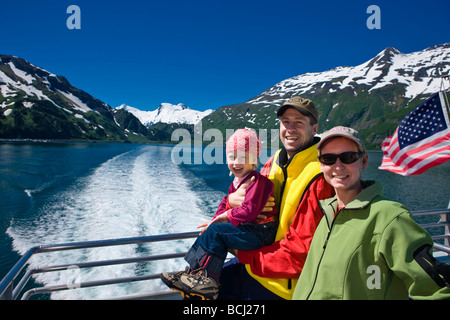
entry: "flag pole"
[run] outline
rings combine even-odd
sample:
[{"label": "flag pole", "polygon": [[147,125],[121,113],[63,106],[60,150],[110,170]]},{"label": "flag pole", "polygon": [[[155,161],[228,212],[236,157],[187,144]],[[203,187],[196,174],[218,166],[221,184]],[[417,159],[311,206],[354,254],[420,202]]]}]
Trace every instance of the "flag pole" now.
[{"label": "flag pole", "polygon": [[441,83],[440,90],[443,94],[446,106],[445,110],[446,110],[449,115],[450,115],[450,105],[448,100],[447,93],[448,90],[445,90],[445,87],[444,80],[449,80],[449,89],[450,87],[450,76],[448,75],[441,77]]}]

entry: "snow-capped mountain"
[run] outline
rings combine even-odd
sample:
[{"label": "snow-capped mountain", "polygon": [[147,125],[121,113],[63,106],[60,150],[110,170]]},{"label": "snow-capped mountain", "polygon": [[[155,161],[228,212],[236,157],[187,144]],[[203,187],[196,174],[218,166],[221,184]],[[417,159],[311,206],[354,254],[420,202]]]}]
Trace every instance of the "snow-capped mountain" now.
[{"label": "snow-capped mountain", "polygon": [[[0,55],[0,93],[4,97],[1,102],[0,107],[5,108],[15,102],[19,97],[30,100],[47,101],[58,108],[73,113],[84,113],[96,110],[97,112],[110,111],[110,107],[105,103],[72,86],[63,76],[58,76],[36,66],[22,59],[12,56]],[[27,107],[31,108],[33,103],[29,102]]]},{"label": "snow-capped mountain", "polygon": [[[283,102],[296,94],[313,100],[319,112],[319,133],[337,125],[351,126],[358,130],[368,147],[379,149],[381,141],[395,130],[404,116],[432,94],[440,90],[443,77],[450,75],[450,43],[431,47],[421,51],[405,54],[394,48],[387,48],[365,63],[352,67],[338,67],[328,71],[302,74],[279,82],[247,102],[223,107],[213,112],[209,110],[203,112],[192,110],[181,104],[175,105],[163,103],[156,110],[146,112],[124,105],[114,109],[80,89],[74,87],[62,76],[57,76],[17,57],[0,55],[0,138],[72,139],[83,140],[124,141],[170,141],[172,132],[177,127],[183,126],[191,130],[192,125],[201,120],[203,130],[214,128],[221,130],[225,138],[225,130],[248,127],[256,129],[277,129],[276,111]],[[445,89],[449,89],[449,81],[445,79]],[[142,123],[152,128],[147,129]]]},{"label": "snow-capped mountain", "polygon": [[[220,108],[203,120],[203,129],[216,128],[220,129],[248,127],[256,129],[269,129],[277,127],[276,111],[283,102],[296,95],[311,99],[319,110],[319,133],[338,125],[351,126],[358,130],[369,147],[379,149],[381,143],[386,136],[391,135],[404,116],[432,94],[440,90],[443,77],[450,75],[450,43],[431,47],[421,51],[405,54],[394,48],[387,48],[365,63],[352,67],[338,67],[328,71],[302,74],[282,81],[246,102]],[[445,79],[445,89],[449,89],[449,81]]]},{"label": "snow-capped mountain", "polygon": [[[105,103],[85,92],[71,85],[65,77],[56,75],[34,65],[23,59],[7,55],[0,55],[0,138],[15,139],[47,139],[119,141],[138,142],[170,141],[172,131],[179,127],[188,128],[190,124],[194,124],[213,110],[203,112],[192,110],[181,104],[173,105],[164,103],[156,110],[152,112],[145,112],[126,106],[114,109]],[[141,123],[145,123],[149,126],[154,123],[160,124],[157,128],[148,129]]]},{"label": "snow-capped mountain", "polygon": [[143,111],[139,109],[123,104],[115,109],[120,110],[125,110],[131,113],[141,121],[141,123],[148,127],[154,124],[159,123],[165,123],[169,124],[173,123],[186,124],[191,124],[195,125],[203,118],[214,111],[211,109],[202,112],[202,111],[193,110],[181,103],[175,105],[168,103],[162,103],[156,110],[152,111]]},{"label": "snow-capped mountain", "polygon": [[338,67],[328,71],[317,73],[307,73],[284,80],[247,102],[252,104],[269,103],[281,103],[292,94],[301,95],[319,93],[323,94],[332,93],[341,90],[350,89],[357,95],[357,90],[361,88],[370,93],[394,84],[398,84],[405,88],[403,96],[408,99],[412,99],[419,95],[430,94],[439,91],[441,83],[441,76],[450,74],[450,43],[431,47],[422,51],[405,54],[394,48],[387,48],[370,60],[355,67]]},{"label": "snow-capped mountain", "polygon": [[0,55],[0,138],[7,138],[99,140],[108,141],[124,141],[128,139],[129,132],[118,123],[114,116],[113,109],[105,103],[70,84],[65,77],[56,75],[36,66],[21,58],[5,55]]}]

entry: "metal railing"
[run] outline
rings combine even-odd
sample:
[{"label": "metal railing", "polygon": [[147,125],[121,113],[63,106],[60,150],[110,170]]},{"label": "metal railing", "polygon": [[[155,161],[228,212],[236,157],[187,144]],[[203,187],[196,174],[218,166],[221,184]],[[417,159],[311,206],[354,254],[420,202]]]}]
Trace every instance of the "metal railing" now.
[{"label": "metal railing", "polygon": [[[435,245],[435,249],[446,252],[446,253],[450,254],[450,252],[446,251],[445,247],[450,247],[450,208],[446,209],[438,210],[428,210],[418,211],[412,212],[413,217],[417,219],[423,217],[438,216],[438,221],[430,223],[421,223],[419,222],[421,226],[429,232],[433,240],[438,246]],[[444,248],[438,243],[435,242],[443,239]],[[437,228],[441,228],[443,230],[436,232],[432,232]]]},{"label": "metal railing", "polygon": [[[156,242],[194,238],[198,236],[198,232],[184,233],[139,237],[105,240],[67,243],[52,245],[43,245],[34,247],[28,250],[6,275],[0,283],[0,300],[15,300],[19,298],[22,291],[30,279],[34,274],[48,272],[67,270],[75,265],[78,268],[91,268],[96,267],[130,263],[143,262],[184,257],[186,253],[176,253],[119,259],[70,264],[29,269],[20,278],[16,286],[14,286],[15,281],[21,273],[31,257],[36,254],[50,252],[79,249],[105,247],[133,244],[151,243]],[[77,283],[75,288],[83,288],[104,285],[126,283],[136,281],[148,280],[160,278],[158,273],[150,275],[127,277]],[[74,289],[74,285],[66,284],[48,286],[30,289],[22,295],[21,300],[29,299],[32,295],[41,294],[70,289]],[[160,298],[177,295],[177,293],[172,291],[150,293],[144,297],[148,298]]]},{"label": "metal railing", "polygon": [[[29,249],[13,267],[3,279],[0,283],[0,300],[14,300],[20,298],[24,300],[28,299],[33,295],[49,293],[63,290],[74,289],[74,286],[69,284],[63,284],[40,287],[30,289],[22,294],[22,292],[33,275],[40,273],[67,270],[74,266],[81,269],[130,263],[135,263],[178,258],[183,257],[185,253],[175,253],[108,260],[66,264],[60,265],[35,268],[30,268],[23,272],[30,258],[35,254],[68,250],[91,248],[106,247],[123,245],[149,243],[194,238],[198,236],[198,232],[184,233],[128,238],[70,243],[37,246]],[[419,217],[435,215],[441,216],[438,222],[420,224],[431,234],[430,229],[443,228],[444,231],[432,236],[434,242],[434,251],[440,251],[446,258],[450,258],[450,247],[449,243],[450,239],[450,209],[443,210],[430,210],[413,212],[413,217]],[[77,283],[75,288],[84,288],[146,280],[159,279],[159,274],[146,275],[91,281]],[[169,297],[179,296],[178,292],[170,291],[163,291],[124,297],[119,297],[116,299],[163,299]],[[436,241],[444,242],[438,244]]]}]

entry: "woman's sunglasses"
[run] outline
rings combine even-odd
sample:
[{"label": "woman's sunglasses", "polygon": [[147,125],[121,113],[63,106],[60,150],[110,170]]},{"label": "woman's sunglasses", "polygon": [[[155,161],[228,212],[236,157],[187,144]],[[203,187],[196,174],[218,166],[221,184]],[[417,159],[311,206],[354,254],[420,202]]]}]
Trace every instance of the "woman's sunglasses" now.
[{"label": "woman's sunglasses", "polygon": [[346,164],[350,164],[356,162],[363,154],[363,152],[343,152],[345,153],[337,154],[323,154],[318,157],[319,161],[323,164],[328,165],[334,165],[337,160],[338,157],[342,163]]}]

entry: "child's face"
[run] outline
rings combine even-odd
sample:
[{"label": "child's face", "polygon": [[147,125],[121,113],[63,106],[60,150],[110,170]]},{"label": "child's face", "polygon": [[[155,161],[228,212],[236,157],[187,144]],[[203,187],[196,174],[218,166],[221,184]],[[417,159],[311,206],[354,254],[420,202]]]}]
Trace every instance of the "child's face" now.
[{"label": "child's face", "polygon": [[249,157],[250,157],[248,152],[246,152],[230,151],[227,155],[227,162],[229,170],[233,173],[235,177],[243,177],[253,170],[254,166],[253,164],[250,164]]}]

